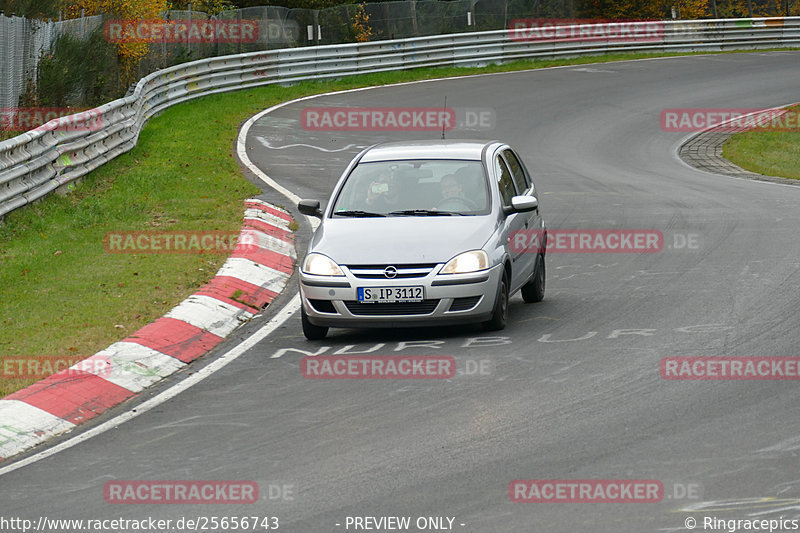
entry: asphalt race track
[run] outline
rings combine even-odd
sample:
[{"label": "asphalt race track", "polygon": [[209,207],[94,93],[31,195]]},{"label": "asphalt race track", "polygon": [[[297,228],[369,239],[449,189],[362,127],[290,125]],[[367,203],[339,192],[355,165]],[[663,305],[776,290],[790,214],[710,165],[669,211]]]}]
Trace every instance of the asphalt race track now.
[{"label": "asphalt race track", "polygon": [[[0,476],[0,515],[7,517],[171,519],[217,516],[275,516],[288,533],[356,531],[346,517],[451,517],[453,532],[611,532],[686,531],[685,520],[693,516],[702,532],[704,519],[800,519],[800,420],[797,381],[671,381],[660,378],[659,361],[667,356],[799,356],[800,188],[718,176],[693,170],[674,154],[686,133],[663,132],[658,119],[663,108],[760,108],[800,101],[800,52],[768,52],[621,62],[427,82],[326,96],[288,105],[261,118],[249,132],[247,154],[265,173],[301,197],[325,200],[344,166],[363,147],[384,139],[439,138],[438,132],[310,132],[300,127],[301,111],[308,106],[439,107],[478,109],[492,117],[491,127],[452,129],[448,138],[501,138],[517,148],[532,171],[549,228],[650,228],[664,233],[664,249],[658,253],[627,254],[555,253],[548,255],[548,287],[544,303],[525,305],[518,294],[512,299],[509,327],[491,335],[474,326],[416,330],[333,330],[323,342],[306,342],[297,315],[237,360],[162,406],[68,450]],[[337,354],[442,355],[455,357],[459,373],[451,380],[306,380],[299,373],[303,354]],[[104,483],[116,480],[251,480],[260,486],[260,502],[247,505],[110,505],[103,498]],[[665,493],[659,503],[512,503],[508,485],[516,479],[600,479],[661,480]],[[311,228],[303,218],[297,249],[303,253]],[[296,293],[296,279],[290,291],[272,304],[272,314]],[[294,209],[285,198],[268,191],[264,198]],[[270,312],[239,335],[254,331],[270,317]]]}]

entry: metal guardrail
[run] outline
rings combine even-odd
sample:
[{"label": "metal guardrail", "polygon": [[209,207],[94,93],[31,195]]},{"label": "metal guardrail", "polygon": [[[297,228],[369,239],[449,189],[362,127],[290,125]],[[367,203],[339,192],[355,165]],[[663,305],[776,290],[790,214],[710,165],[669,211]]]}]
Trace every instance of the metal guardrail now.
[{"label": "metal guardrail", "polygon": [[664,29],[656,39],[534,39],[510,30],[455,34],[395,40],[275,50],[211,58],[164,69],[142,78],[132,94],[92,110],[97,116],[97,128],[80,129],[62,125],[56,119],[39,128],[0,143],[0,216],[40,198],[134,147],[143,126],[150,117],[175,104],[206,95],[270,84],[341,77],[349,75],[436,66],[476,66],[525,58],[551,59],[618,52],[681,52],[800,47],[800,17],[762,19],[735,19],[657,22]]}]

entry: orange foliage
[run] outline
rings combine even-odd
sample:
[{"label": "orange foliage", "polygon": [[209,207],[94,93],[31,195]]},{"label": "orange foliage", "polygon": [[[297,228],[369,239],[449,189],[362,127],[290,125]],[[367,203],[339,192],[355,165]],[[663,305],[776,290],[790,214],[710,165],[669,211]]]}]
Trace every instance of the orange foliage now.
[{"label": "orange foliage", "polygon": [[[136,20],[140,19],[155,20],[160,19],[161,14],[168,9],[168,0],[61,0],[63,9],[69,18],[80,17],[82,10],[86,16],[102,14],[111,19]],[[117,44],[117,51],[123,76],[123,83],[128,84],[134,80],[136,66],[149,50],[149,44],[141,42],[126,42]]]},{"label": "orange foliage", "polygon": [[634,20],[659,20],[670,19],[673,6],[681,19],[694,19],[707,17],[711,13],[710,0],[619,0],[611,2],[596,1],[587,3],[592,15],[600,18]]},{"label": "orange foliage", "polygon": [[352,26],[355,33],[356,42],[367,42],[372,35],[372,29],[368,24],[370,17],[366,12],[365,7],[365,3],[362,2],[357,8]]}]

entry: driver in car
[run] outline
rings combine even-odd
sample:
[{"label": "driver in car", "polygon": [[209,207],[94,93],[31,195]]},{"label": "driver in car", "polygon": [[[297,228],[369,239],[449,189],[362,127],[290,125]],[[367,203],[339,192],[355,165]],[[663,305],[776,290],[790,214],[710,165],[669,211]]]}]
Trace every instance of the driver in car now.
[{"label": "driver in car", "polygon": [[447,174],[441,178],[440,183],[441,191],[443,200],[452,199],[464,199],[462,188],[460,182],[454,174]]},{"label": "driver in car", "polygon": [[437,207],[439,210],[460,212],[465,210],[470,211],[477,209],[475,202],[467,197],[464,193],[461,180],[457,173],[452,175],[452,173],[443,176],[440,181],[441,192],[442,198]]}]

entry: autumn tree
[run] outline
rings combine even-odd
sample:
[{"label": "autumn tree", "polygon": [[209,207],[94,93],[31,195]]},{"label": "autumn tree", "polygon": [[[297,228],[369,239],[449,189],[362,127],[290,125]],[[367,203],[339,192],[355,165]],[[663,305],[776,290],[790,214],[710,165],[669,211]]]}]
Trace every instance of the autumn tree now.
[{"label": "autumn tree", "polygon": [[709,0],[676,0],[674,4],[676,9],[676,14],[678,14],[680,19],[699,19],[708,17],[712,11]]},{"label": "autumn tree", "polygon": [[[192,10],[205,13],[209,15],[216,15],[225,11],[236,9],[237,7],[234,3],[228,0],[184,0],[180,1],[172,2],[171,9],[185,10],[191,5]],[[272,3],[266,0],[264,0],[258,5],[267,5]]]},{"label": "autumn tree", "polygon": [[[158,20],[168,7],[167,0],[60,0],[68,19],[80,16],[82,12],[87,16],[92,15],[103,14],[109,18],[127,20]],[[119,42],[117,46],[117,54],[119,58],[123,84],[127,85],[136,80],[136,67],[149,51],[149,42]]]},{"label": "autumn tree", "polygon": [[580,16],[608,19],[633,20],[663,20],[672,18],[672,8],[676,9],[676,15],[683,19],[690,19],[706,17],[709,12],[709,0],[586,0],[580,7]]},{"label": "autumn tree", "polygon": [[362,2],[358,7],[355,13],[352,28],[355,34],[355,38],[356,42],[367,42],[373,34],[372,29],[368,24],[370,17],[365,8],[365,3]]},{"label": "autumn tree", "polygon": [[[673,7],[679,19],[699,19],[712,17],[714,13],[711,0],[577,0],[577,16],[582,18],[635,19],[671,19]],[[716,0],[717,18],[777,17],[788,14],[792,16],[800,14],[800,1],[796,0]]]}]

